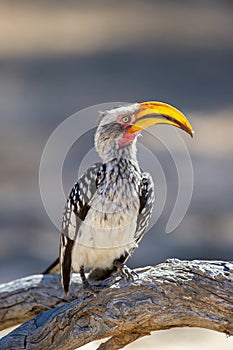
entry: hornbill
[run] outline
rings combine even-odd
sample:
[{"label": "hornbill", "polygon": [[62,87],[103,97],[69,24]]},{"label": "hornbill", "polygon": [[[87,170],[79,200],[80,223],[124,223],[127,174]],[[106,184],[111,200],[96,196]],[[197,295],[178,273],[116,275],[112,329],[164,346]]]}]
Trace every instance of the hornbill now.
[{"label": "hornbill", "polygon": [[84,273],[86,269],[90,270],[89,279],[102,280],[111,275],[114,271],[129,280],[133,279],[134,275],[124,264],[127,259],[135,249],[142,238],[148,225],[152,211],[154,199],[154,185],[150,174],[141,170],[137,158],[136,142],[141,130],[155,124],[169,124],[182,129],[193,137],[193,131],[191,125],[184,115],[178,110],[170,105],[160,102],[150,101],[152,102],[134,103],[102,112],[95,135],[95,148],[102,161],[91,166],[77,181],[71,191],[64,210],[60,240],[60,257],[44,273],[56,273],[58,264],[60,266],[61,280],[65,293],[68,293],[71,275],[72,271],[79,272],[85,289],[92,289]]}]

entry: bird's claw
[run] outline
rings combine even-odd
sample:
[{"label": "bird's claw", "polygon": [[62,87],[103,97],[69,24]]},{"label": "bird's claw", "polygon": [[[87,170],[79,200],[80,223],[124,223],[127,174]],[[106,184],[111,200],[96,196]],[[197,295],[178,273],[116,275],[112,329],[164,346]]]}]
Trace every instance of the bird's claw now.
[{"label": "bird's claw", "polygon": [[123,267],[124,273],[126,275],[125,279],[126,277],[127,282],[131,282],[129,281],[133,282],[135,278],[138,278],[138,274],[135,272],[126,267]]},{"label": "bird's claw", "polygon": [[95,296],[96,296],[96,293],[93,287],[94,286],[91,286],[86,277],[84,272],[84,268],[82,265],[80,268],[80,276],[82,280],[83,286],[84,291],[87,297],[92,296],[90,295]]},{"label": "bird's claw", "polygon": [[94,287],[90,285],[88,281],[87,280],[83,283],[83,287],[85,294],[86,297],[90,297],[91,296],[96,297],[96,292]]},{"label": "bird's claw", "polygon": [[127,282],[133,282],[136,276],[137,279],[138,278],[138,274],[134,271],[130,269],[125,265],[122,263],[118,261],[114,261],[114,265],[116,268],[118,273],[119,273],[121,277],[127,280]]}]

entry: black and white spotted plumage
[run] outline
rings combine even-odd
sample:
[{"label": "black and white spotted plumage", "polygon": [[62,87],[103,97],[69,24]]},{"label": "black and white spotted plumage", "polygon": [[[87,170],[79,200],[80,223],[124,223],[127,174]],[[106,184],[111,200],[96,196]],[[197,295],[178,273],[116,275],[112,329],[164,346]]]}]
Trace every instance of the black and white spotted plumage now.
[{"label": "black and white spotted plumage", "polygon": [[[117,182],[122,176],[120,169],[123,171],[131,166],[131,168],[127,175],[130,181],[135,181],[135,189],[137,190],[139,203],[138,210],[138,215],[136,221],[136,228],[133,237],[133,241],[128,245],[121,247],[121,253],[117,252],[116,256],[113,255],[112,262],[118,258],[123,264],[137,246],[147,228],[152,211],[154,199],[153,182],[150,175],[140,171],[132,165],[130,165],[130,161],[126,160],[116,160],[111,161],[109,165],[98,163],[91,167],[78,181],[74,186],[67,201],[64,212],[62,224],[62,228],[60,244],[60,261],[62,282],[65,292],[68,292],[70,280],[70,275],[73,270],[78,272],[76,267],[72,265],[72,252],[74,245],[79,244],[79,229],[87,216],[92,204],[92,200],[101,190],[101,184],[106,190],[106,182],[110,180],[111,176],[107,180],[106,175],[107,166],[112,168],[112,176]],[[106,265],[102,264],[100,269],[98,265],[88,266],[93,269],[92,276],[96,276],[95,271],[98,271],[98,276],[102,279],[110,274],[115,268],[110,264]],[[106,242],[104,249],[112,250],[111,243]],[[98,252],[99,247],[91,246],[90,250],[95,248]],[[103,217],[108,215],[108,213],[100,213]]]},{"label": "black and white spotted plumage", "polygon": [[85,172],[75,184],[71,191],[64,210],[62,221],[62,233],[66,236],[73,240],[75,239],[75,235],[78,231],[81,220],[83,222],[90,207],[89,204],[99,184],[103,179],[105,175],[105,165],[101,163],[96,163]]},{"label": "black and white spotted plumage", "polygon": [[[98,163],[89,168],[79,179],[72,189],[66,204],[63,216],[60,244],[60,267],[62,284],[66,294],[69,289],[71,271],[80,272],[84,285],[88,283],[84,274],[84,269],[91,270],[90,279],[103,279],[107,277],[114,271],[118,270],[137,247],[147,228],[152,212],[154,197],[154,186],[150,174],[142,172],[139,166],[136,154],[136,144],[138,133],[133,135],[126,135],[126,131],[118,121],[120,115],[127,113],[133,117],[135,110],[138,108],[136,104],[128,107],[122,107],[109,111],[102,115],[95,136],[95,148],[102,159],[102,163]],[[47,273],[51,272],[47,269]]]},{"label": "black and white spotted plumage", "polygon": [[96,163],[85,172],[75,184],[67,200],[62,219],[62,227],[60,239],[60,264],[62,283],[65,292],[68,292],[70,280],[70,275],[72,271],[72,251],[73,247],[81,222],[84,221],[90,207],[90,203],[93,196],[96,191],[99,184],[103,179],[105,175],[105,164]]},{"label": "black and white spotted plumage", "polygon": [[[125,262],[137,247],[146,231],[152,212],[154,197],[154,186],[150,174],[142,172],[138,163],[136,143],[140,132],[150,126],[157,124],[168,124],[184,130],[193,137],[193,130],[187,118],[177,109],[165,103],[156,101],[139,102],[111,109],[101,113],[94,139],[95,149],[102,161],[90,167],[74,186],[67,201],[63,217],[60,244],[60,264],[61,278],[64,290],[68,293],[71,271],[79,272],[85,289],[93,290],[85,275],[85,271],[90,270],[89,279],[100,280],[107,278],[112,272],[117,271],[120,275],[128,280],[132,280],[135,273],[124,266]],[[55,273],[57,261],[47,269],[45,273]]]},{"label": "black and white spotted plumage", "polygon": [[140,205],[139,212],[137,220],[137,228],[135,232],[135,239],[137,243],[139,243],[143,236],[147,227],[148,227],[149,221],[151,217],[155,198],[154,197],[154,184],[152,179],[149,173],[142,173],[142,179],[141,183],[139,196],[140,200]]}]

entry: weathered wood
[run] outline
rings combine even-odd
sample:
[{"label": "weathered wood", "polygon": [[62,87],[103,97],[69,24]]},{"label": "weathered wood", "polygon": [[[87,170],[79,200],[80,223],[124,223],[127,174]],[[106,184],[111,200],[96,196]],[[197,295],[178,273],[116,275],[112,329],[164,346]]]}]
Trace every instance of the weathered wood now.
[{"label": "weathered wood", "polygon": [[81,281],[78,275],[74,273],[69,296],[65,295],[61,286],[60,279],[60,275],[38,275],[26,277],[15,281],[0,285],[0,330],[19,324],[28,320],[39,313],[62,305],[76,298],[83,296],[83,291],[81,285]]},{"label": "weathered wood", "polygon": [[129,283],[115,276],[109,279],[97,289],[96,296],[86,294],[82,291],[79,278],[74,274],[70,297],[65,297],[61,288],[58,276],[34,276],[12,282],[0,287],[0,314],[2,327],[22,322],[43,310],[47,310],[22,325],[0,340],[0,350],[11,349],[62,349],[67,350],[77,348],[94,340],[110,337],[108,341],[100,346],[98,350],[119,349],[142,336],[147,335],[152,331],[186,326],[206,328],[233,335],[233,263],[220,261],[180,261],[175,258],[155,267],[148,267],[136,270],[140,277],[133,282]]}]

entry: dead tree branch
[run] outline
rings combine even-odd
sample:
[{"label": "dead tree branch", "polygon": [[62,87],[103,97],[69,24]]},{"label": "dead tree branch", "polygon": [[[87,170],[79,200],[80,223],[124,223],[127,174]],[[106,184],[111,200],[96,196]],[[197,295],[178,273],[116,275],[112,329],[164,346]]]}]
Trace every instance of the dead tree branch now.
[{"label": "dead tree branch", "polygon": [[185,326],[206,328],[233,335],[233,263],[220,261],[180,261],[175,258],[155,267],[148,267],[136,270],[139,276],[133,283],[129,283],[116,276],[109,279],[97,287],[96,296],[84,294],[78,276],[73,276],[70,297],[65,297],[60,285],[59,276],[54,275],[48,276],[41,275],[29,277],[0,286],[0,311],[1,329],[23,322],[40,313],[1,339],[0,346],[1,350],[10,349],[62,349],[67,350],[77,348],[95,340],[108,337],[110,339],[99,347],[99,350],[116,350],[153,331]]}]

